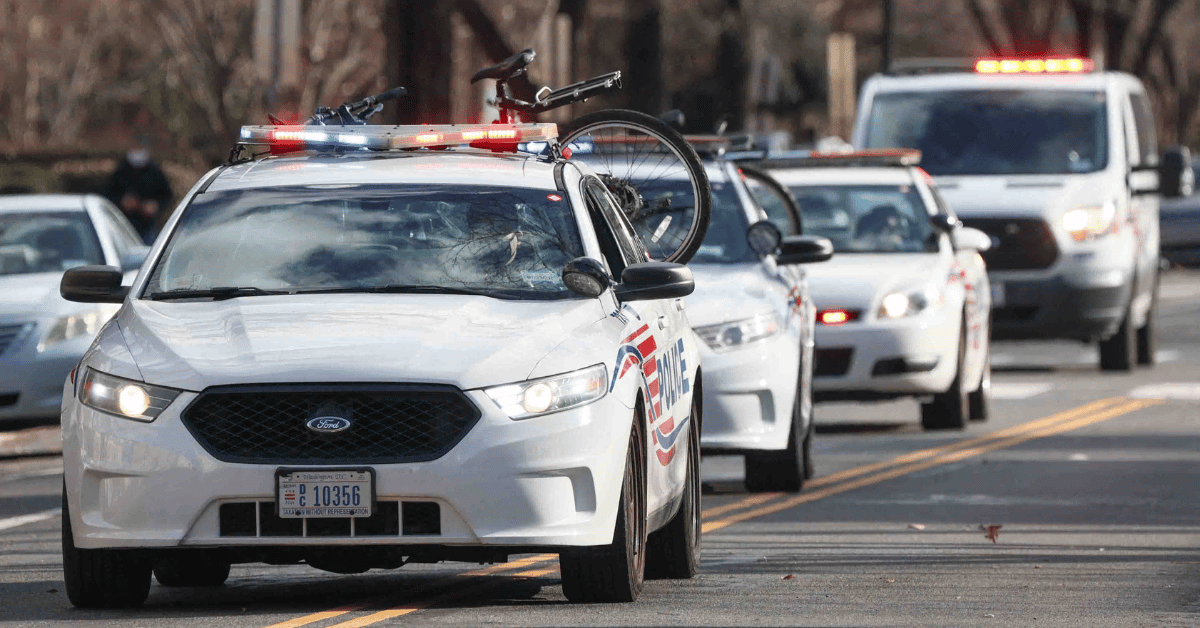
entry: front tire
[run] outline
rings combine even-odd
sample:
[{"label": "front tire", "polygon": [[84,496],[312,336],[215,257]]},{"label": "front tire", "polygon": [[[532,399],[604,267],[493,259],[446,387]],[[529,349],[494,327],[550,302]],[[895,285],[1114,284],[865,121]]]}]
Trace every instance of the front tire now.
[{"label": "front tire", "polygon": [[[805,421],[804,409],[806,405],[803,397],[812,391],[804,386],[799,386],[795,398],[787,448],[781,451],[764,451],[746,452],[745,457],[745,485],[748,492],[792,492],[801,492],[805,478],[810,477],[812,472],[811,455],[811,420]],[[806,406],[811,408],[811,402]]]},{"label": "front tire", "polygon": [[1138,351],[1137,332],[1132,326],[1130,312],[1128,308],[1116,333],[1108,339],[1100,341],[1099,345],[1100,369],[1106,371],[1132,371],[1136,362]]},{"label": "front tire", "polygon": [[579,603],[617,602],[634,602],[638,597],[644,585],[647,541],[646,468],[647,463],[644,432],[644,418],[642,412],[636,412],[631,432],[613,540],[607,546],[574,548],[560,552],[560,568],[563,591],[568,600]]},{"label": "front tire", "polygon": [[690,579],[698,573],[701,547],[701,508],[699,404],[694,395],[692,406],[692,416],[687,445],[687,474],[681,503],[675,516],[661,529],[651,534],[648,541],[647,579]]},{"label": "front tire", "polygon": [[990,341],[989,344],[981,377],[979,387],[968,395],[970,420],[982,422],[987,420],[990,412],[991,394],[991,380]]},{"label": "front tire", "polygon": [[946,392],[935,394],[932,401],[921,404],[921,422],[924,429],[931,430],[964,429],[970,414],[969,396],[965,388],[964,380],[965,372],[967,334],[965,321],[960,336],[955,378]]},{"label": "front tire", "polygon": [[1154,366],[1156,359],[1157,338],[1156,327],[1156,322],[1158,306],[1158,284],[1159,280],[1156,274],[1150,305],[1145,324],[1137,330],[1137,364],[1144,366]]},{"label": "front tire", "polygon": [[141,606],[147,598],[150,586],[151,564],[146,555],[136,550],[101,549],[97,550],[82,549],[75,547],[68,502],[64,488],[62,499],[62,544],[64,579],[67,596],[72,605],[79,608],[129,608]]}]

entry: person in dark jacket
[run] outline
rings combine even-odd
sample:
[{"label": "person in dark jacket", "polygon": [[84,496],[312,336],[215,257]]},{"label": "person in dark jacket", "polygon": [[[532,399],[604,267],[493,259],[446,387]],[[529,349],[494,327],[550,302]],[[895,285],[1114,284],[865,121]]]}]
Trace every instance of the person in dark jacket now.
[{"label": "person in dark jacket", "polygon": [[120,208],[148,245],[155,239],[160,225],[160,217],[171,201],[173,194],[165,173],[151,160],[149,150],[143,146],[130,150],[110,177],[105,194],[107,198]]}]

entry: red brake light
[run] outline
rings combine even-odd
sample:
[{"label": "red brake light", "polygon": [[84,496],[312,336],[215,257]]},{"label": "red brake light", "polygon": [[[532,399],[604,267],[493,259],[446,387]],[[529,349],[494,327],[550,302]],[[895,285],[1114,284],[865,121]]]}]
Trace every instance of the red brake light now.
[{"label": "red brake light", "polygon": [[818,320],[821,324],[834,326],[843,324],[858,319],[859,315],[858,311],[836,308],[821,310],[818,315]]}]

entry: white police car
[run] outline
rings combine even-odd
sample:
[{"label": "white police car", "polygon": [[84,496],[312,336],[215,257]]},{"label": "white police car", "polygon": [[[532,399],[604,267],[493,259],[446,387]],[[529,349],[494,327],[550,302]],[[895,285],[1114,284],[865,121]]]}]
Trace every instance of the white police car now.
[{"label": "white police car", "polygon": [[699,546],[698,436],[702,383],[698,349],[681,303],[693,289],[692,273],[681,265],[652,262],[604,186],[585,165],[562,159],[474,149],[361,151],[384,134],[392,146],[455,145],[482,134],[514,142],[553,137],[554,125],[493,125],[485,127],[344,127],[310,131],[248,129],[242,137],[294,149],[319,140],[329,150],[263,158],[215,169],[190,191],[164,230],[132,288],[121,288],[119,269],[95,266],[72,269],[63,277],[62,292],[69,300],[123,303],[66,383],[62,413],[65,472],[63,550],[68,596],[77,607],[140,605],[147,597],[152,571],[162,585],[216,585],[226,580],[231,562],[298,563],[342,574],[436,560],[503,561],[512,553],[559,552],[564,592],[573,601],[633,600],[644,576],[688,578],[697,571]]},{"label": "white police car", "polygon": [[969,418],[986,419],[990,390],[990,289],[981,253],[991,244],[986,234],[963,226],[939,197],[931,178],[918,167],[920,152],[880,150],[849,154],[829,154],[760,161],[798,200],[806,232],[830,238],[837,253],[832,261],[808,269],[811,291],[818,308],[814,388],[817,400],[870,400],[903,397],[931,398],[921,406],[921,422],[926,429],[963,428]]},{"label": "white police car", "polygon": [[[705,374],[704,400],[705,418],[700,447],[705,453],[743,455],[745,459],[745,484],[749,491],[799,491],[805,479],[813,474],[812,448],[813,410],[812,386],[815,306],[809,294],[808,281],[798,264],[825,261],[833,252],[827,239],[795,235],[784,240],[751,195],[733,163],[721,158],[722,138],[696,137],[688,139],[704,154],[713,200],[713,209],[707,233],[696,255],[688,262],[696,277],[697,289],[687,300],[689,319],[699,339]],[[767,247],[756,252],[758,241],[748,235],[766,235]]]}]

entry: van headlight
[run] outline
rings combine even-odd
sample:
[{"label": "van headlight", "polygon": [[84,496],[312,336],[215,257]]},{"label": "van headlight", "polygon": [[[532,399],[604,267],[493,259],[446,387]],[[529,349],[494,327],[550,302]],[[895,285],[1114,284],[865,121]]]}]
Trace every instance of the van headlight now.
[{"label": "van headlight", "polygon": [[1084,206],[1072,208],[1063,214],[1062,223],[1064,230],[1076,241],[1083,241],[1100,237],[1107,234],[1116,232],[1117,228],[1116,213],[1116,203],[1111,200],[1098,205]]},{"label": "van headlight", "polygon": [[520,419],[543,415],[582,406],[602,398],[607,392],[607,369],[602,363],[587,368],[559,375],[484,389],[485,393],[512,419]]},{"label": "van headlight", "polygon": [[782,327],[779,313],[772,311],[741,320],[713,325],[695,327],[694,331],[710,347],[716,351],[727,350],[765,339],[779,332]]},{"label": "van headlight", "polygon": [[932,286],[919,290],[904,292],[893,292],[886,295],[882,300],[876,316],[881,319],[897,319],[916,315],[928,309],[938,309],[944,304],[944,295],[942,291]]},{"label": "van headlight", "polygon": [[38,344],[38,351],[41,352],[55,345],[81,337],[93,338],[115,312],[116,308],[110,309],[97,309],[73,314],[59,318],[51,324],[49,330]]},{"label": "van headlight", "polygon": [[144,383],[110,375],[88,368],[80,388],[79,398],[83,404],[103,412],[145,422],[153,421],[179,394],[178,390],[149,385]]}]

